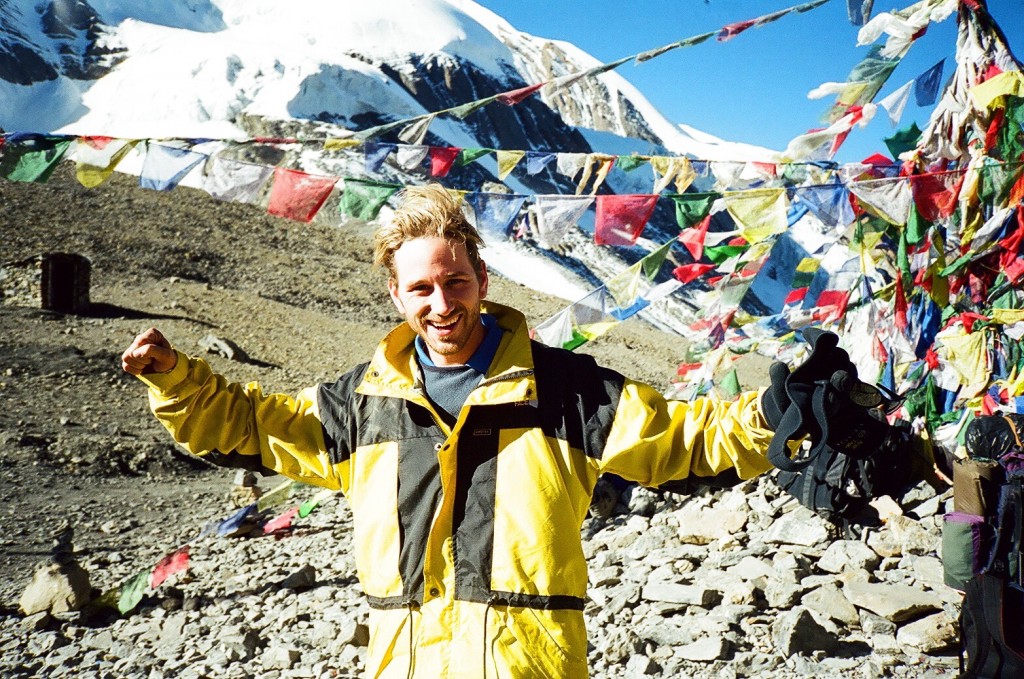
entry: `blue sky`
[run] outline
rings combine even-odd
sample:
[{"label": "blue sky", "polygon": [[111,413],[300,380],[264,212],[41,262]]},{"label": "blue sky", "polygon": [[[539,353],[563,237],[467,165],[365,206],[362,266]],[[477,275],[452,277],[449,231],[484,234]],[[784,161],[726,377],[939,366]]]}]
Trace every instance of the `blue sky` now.
[{"label": "blue sky", "polygon": [[[641,64],[627,63],[616,71],[628,79],[673,123],[685,123],[725,139],[783,149],[791,138],[821,125],[820,117],[835,98],[807,100],[807,92],[826,81],[845,81],[850,69],[866,56],[869,46],[856,46],[857,28],[848,21],[846,0],[834,0],[803,14],[792,13],[760,28],[751,29],[722,44],[713,39],[696,46],[678,49]],[[572,42],[604,63],[730,24],[799,4],[801,0],[680,0],[476,0],[520,29],[535,35]],[[946,57],[943,81],[953,72],[956,34],[956,13],[944,22],[932,25],[915,43],[879,94],[877,101]],[[883,109],[867,127],[854,129],[835,158],[841,162],[855,162],[877,151],[888,154],[883,139],[895,131]],[[1024,0],[989,0],[988,7],[1018,59],[1024,55]],[[915,122],[923,128],[931,110],[915,107],[912,96],[899,127]],[[875,13],[909,6],[913,0],[875,0]]]}]

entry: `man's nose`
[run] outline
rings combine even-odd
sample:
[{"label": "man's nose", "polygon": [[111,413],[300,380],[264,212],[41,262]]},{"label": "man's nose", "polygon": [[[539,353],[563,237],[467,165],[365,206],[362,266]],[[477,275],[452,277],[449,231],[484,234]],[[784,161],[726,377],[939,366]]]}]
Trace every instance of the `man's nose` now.
[{"label": "man's nose", "polygon": [[453,305],[451,299],[442,286],[437,286],[432,293],[430,300],[431,308],[434,313],[443,315],[448,313],[453,309]]}]

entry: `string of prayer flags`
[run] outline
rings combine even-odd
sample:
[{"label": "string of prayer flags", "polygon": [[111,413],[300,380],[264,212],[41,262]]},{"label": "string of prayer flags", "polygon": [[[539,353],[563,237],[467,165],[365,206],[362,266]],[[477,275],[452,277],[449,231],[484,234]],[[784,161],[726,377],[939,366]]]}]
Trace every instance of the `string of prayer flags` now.
[{"label": "string of prayer flags", "polygon": [[518,216],[526,200],[526,196],[513,194],[475,192],[467,195],[467,202],[471,207],[475,217],[476,227],[482,236],[500,241],[508,239],[511,232],[513,223]]},{"label": "string of prayer flags", "polygon": [[74,154],[76,165],[76,176],[79,182],[86,188],[94,188],[106,181],[113,172],[118,163],[134,148],[138,140],[119,139],[110,137],[98,136],[84,136],[76,138]]},{"label": "string of prayer flags", "polygon": [[148,142],[146,146],[145,157],[139,179],[139,185],[143,188],[160,191],[172,191],[190,171],[207,158],[204,154],[187,149],[174,147]]},{"label": "string of prayer flags", "polygon": [[534,199],[535,220],[533,224],[533,234],[541,246],[550,249],[556,248],[561,242],[570,228],[576,225],[593,202],[595,198],[587,196],[537,195]]},{"label": "string of prayer flags", "polygon": [[344,177],[344,188],[339,203],[339,209],[341,213],[352,218],[366,221],[375,219],[383,206],[392,195],[401,189],[401,185],[377,181]]},{"label": "string of prayer flags", "polygon": [[66,137],[34,134],[8,135],[0,161],[0,175],[11,181],[45,183],[68,150],[72,141]]},{"label": "string of prayer flags", "polygon": [[302,222],[310,222],[330,195],[338,178],[312,175],[302,171],[277,167],[274,171],[274,176],[267,210],[270,214]]},{"label": "string of prayer flags", "polygon": [[620,195],[600,195],[596,197],[595,242],[600,244],[630,246],[635,244],[647,223],[656,206],[658,195],[632,194],[622,194]]},{"label": "string of prayer flags", "polygon": [[273,173],[273,167],[225,158],[215,154],[207,162],[201,186],[208,194],[218,200],[245,203],[253,203]]}]

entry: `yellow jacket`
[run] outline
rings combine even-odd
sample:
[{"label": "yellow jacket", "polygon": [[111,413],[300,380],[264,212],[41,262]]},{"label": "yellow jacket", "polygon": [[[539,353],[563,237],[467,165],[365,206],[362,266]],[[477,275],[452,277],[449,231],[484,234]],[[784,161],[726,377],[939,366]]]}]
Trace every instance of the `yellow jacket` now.
[{"label": "yellow jacket", "polygon": [[154,414],[189,451],[223,465],[270,470],[304,482],[344,491],[352,507],[357,574],[369,601],[371,634],[367,677],[587,677],[587,644],[583,613],[588,578],[580,533],[598,475],[607,471],[651,487],[692,475],[711,476],[733,467],[742,479],[771,468],[763,454],[771,437],[757,408],[757,392],[744,393],[735,403],[701,399],[690,403],[665,400],[656,390],[598,365],[591,357],[532,343],[524,316],[510,308],[487,304],[505,333],[485,379],[469,396],[452,428],[446,425],[424,394],[410,328],[403,323],[382,341],[372,359],[333,382],[304,390],[296,396],[263,394],[257,384],[229,384],[203,361],[183,356],[169,373],[144,376]]}]

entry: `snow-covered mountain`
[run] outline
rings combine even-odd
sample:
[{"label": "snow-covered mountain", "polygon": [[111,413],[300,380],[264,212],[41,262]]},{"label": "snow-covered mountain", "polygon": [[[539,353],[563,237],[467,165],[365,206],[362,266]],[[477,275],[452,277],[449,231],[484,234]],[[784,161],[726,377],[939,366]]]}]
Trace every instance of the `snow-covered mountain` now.
[{"label": "snow-covered mountain", "polygon": [[[371,3],[299,0],[0,0],[0,128],[9,131],[54,132],[134,138],[245,138],[255,136],[334,136],[449,108],[503,92],[599,66],[599,61],[571,44],[526,34],[470,0],[377,0]],[[546,88],[515,106],[489,105],[465,117],[439,116],[431,125],[425,142],[432,145],[615,154],[676,154],[712,160],[773,160],[774,152],[752,146],[725,142],[688,127],[671,124],[625,79],[613,71],[559,88]],[[511,177],[504,182],[517,193],[570,193],[575,187],[553,170],[533,177]],[[498,174],[494,159],[471,164],[451,177],[452,184],[475,191]],[[306,148],[291,159],[303,169],[341,174],[354,169]],[[651,174],[638,172],[608,179],[614,192],[649,193]],[[619,261],[603,266],[589,262],[578,270],[590,284],[614,273]],[[672,215],[661,214],[668,234]]]}]

